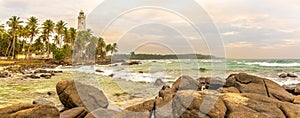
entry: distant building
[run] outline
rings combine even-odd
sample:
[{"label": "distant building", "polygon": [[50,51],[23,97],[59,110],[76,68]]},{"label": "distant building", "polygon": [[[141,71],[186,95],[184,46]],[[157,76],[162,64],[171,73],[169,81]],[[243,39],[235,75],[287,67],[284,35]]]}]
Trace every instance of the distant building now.
[{"label": "distant building", "polygon": [[77,30],[81,31],[86,30],[86,17],[83,11],[82,10],[79,12],[78,21],[78,26]]}]

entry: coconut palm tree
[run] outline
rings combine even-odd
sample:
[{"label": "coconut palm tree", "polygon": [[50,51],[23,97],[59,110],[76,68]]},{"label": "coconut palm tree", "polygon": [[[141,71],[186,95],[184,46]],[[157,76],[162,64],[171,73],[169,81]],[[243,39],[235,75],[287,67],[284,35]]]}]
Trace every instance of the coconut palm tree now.
[{"label": "coconut palm tree", "polygon": [[24,22],[22,21],[20,21],[20,17],[15,16],[11,16],[13,17],[9,18],[9,21],[6,22],[7,24],[10,28],[9,30],[10,30],[12,37],[12,41],[13,39],[11,48],[12,50],[12,58],[15,59],[15,52],[16,40],[18,39],[18,35],[17,33],[19,32],[17,32],[21,27],[22,25],[20,24]]},{"label": "coconut palm tree", "polygon": [[[43,37],[44,35],[43,42],[46,44],[50,43],[50,37],[54,30],[55,23],[51,20],[49,20],[51,19],[47,20],[42,24],[43,34],[42,33]],[[49,45],[46,45],[47,49],[46,49],[48,52],[48,58],[50,53],[50,49]]]},{"label": "coconut palm tree", "polygon": [[30,42],[29,47],[27,51],[26,58],[28,59],[29,54],[30,55],[31,46],[33,42],[34,37],[39,33],[38,23],[38,19],[37,18],[32,16],[33,17],[30,17],[26,23],[27,23],[27,26],[26,27],[28,28],[30,36]]},{"label": "coconut palm tree", "polygon": [[69,42],[71,45],[72,48],[74,45],[74,43],[76,39],[77,32],[75,28],[72,27],[70,28],[69,29],[70,38],[69,36],[70,40],[70,42]]},{"label": "coconut palm tree", "polygon": [[116,43],[113,43],[111,53],[112,55],[113,53],[118,51],[117,48],[118,48]]},{"label": "coconut palm tree", "polygon": [[112,54],[112,46],[113,45],[109,44],[107,45],[106,45],[105,49],[106,53],[107,53],[111,52]]},{"label": "coconut palm tree", "polygon": [[105,50],[106,44],[103,38],[101,36],[98,40],[96,51],[96,54],[101,56],[99,57],[101,58],[105,58],[106,54],[106,51]]},{"label": "coconut palm tree", "polygon": [[55,31],[59,37],[60,42],[59,40],[60,43],[59,46],[61,49],[62,45],[62,41],[65,28],[65,26],[68,24],[61,20],[59,21],[58,21],[55,27]]},{"label": "coconut palm tree", "polygon": [[61,44],[60,43],[60,40],[58,35],[55,35],[53,39],[54,43],[57,45]]}]

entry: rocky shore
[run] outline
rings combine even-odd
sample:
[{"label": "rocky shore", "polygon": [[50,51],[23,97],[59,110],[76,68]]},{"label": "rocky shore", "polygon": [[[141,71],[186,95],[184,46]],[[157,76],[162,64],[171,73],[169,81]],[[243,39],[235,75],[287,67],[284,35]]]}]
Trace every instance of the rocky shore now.
[{"label": "rocky shore", "polygon": [[224,82],[220,79],[203,77],[196,79],[186,76],[179,77],[172,85],[173,86],[164,85],[155,98],[150,98],[147,101],[130,106],[124,109],[115,109],[111,107],[108,99],[103,91],[95,87],[71,80],[58,82],[56,86],[56,91],[60,101],[63,105],[63,109],[58,110],[53,103],[41,100],[34,101],[33,104],[20,104],[14,105],[0,109],[0,117],[28,117],[32,118],[41,117],[54,118],[58,117],[65,118],[95,118],[93,117],[107,118],[111,117],[118,118],[142,118],[146,117],[163,118],[175,118],[179,117],[186,118],[194,118],[201,117],[206,118],[210,117],[215,118],[235,118],[248,117],[269,118],[273,117],[284,118],[295,118],[300,117],[300,102],[299,91],[300,85],[281,86],[270,80],[263,78],[242,73],[230,75]]}]

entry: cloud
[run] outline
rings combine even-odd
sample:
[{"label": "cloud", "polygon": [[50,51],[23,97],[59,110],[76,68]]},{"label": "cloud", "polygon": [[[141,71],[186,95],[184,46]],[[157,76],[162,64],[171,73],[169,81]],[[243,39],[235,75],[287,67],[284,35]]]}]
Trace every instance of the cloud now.
[{"label": "cloud", "polygon": [[239,33],[239,32],[232,31],[230,32],[225,32],[221,34],[225,36],[235,35]]}]

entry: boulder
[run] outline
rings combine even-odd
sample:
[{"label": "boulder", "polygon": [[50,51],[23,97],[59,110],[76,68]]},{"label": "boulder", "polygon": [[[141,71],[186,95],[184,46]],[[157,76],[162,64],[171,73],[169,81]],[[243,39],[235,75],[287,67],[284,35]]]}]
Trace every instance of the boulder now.
[{"label": "boulder", "polygon": [[25,78],[38,79],[40,78],[40,76],[33,74],[28,74],[23,77]]},{"label": "boulder", "polygon": [[212,78],[210,77],[201,77],[196,80],[198,81],[200,90],[204,90],[209,88],[209,85]]},{"label": "boulder", "polygon": [[40,77],[42,77],[46,79],[50,79],[52,76],[52,74],[50,73],[43,73],[45,74],[41,74]]},{"label": "boulder", "polygon": [[282,87],[276,83],[270,80],[263,78],[250,75],[243,73],[239,73],[241,74],[233,74],[231,75],[227,78],[224,86],[227,87],[236,87],[239,91],[241,93],[254,93],[277,99],[281,101],[292,102],[294,97],[291,93],[289,93]]},{"label": "boulder", "polygon": [[295,73],[287,73],[288,78],[289,77],[296,78],[299,76]]},{"label": "boulder", "polygon": [[4,78],[11,77],[11,74],[9,72],[3,71],[1,72],[0,70],[0,78]]},{"label": "boulder", "polygon": [[208,117],[219,118],[224,118],[226,114],[227,109],[222,99],[220,99],[218,95],[210,93],[205,93],[198,91],[188,90],[184,90],[182,91],[178,91],[174,97],[172,102],[173,110],[173,116],[176,118],[180,117],[185,118],[197,118],[204,117],[210,118]]},{"label": "boulder", "polygon": [[184,76],[181,76],[173,83],[172,88],[175,92],[181,90],[198,90],[199,86],[198,87],[198,82],[194,79],[189,76],[182,75]]},{"label": "boulder", "polygon": [[54,106],[56,105],[52,102],[45,99],[36,99],[38,100],[34,100],[33,103],[34,104],[42,104],[47,105]]},{"label": "boulder", "polygon": [[295,89],[297,86],[297,84],[292,84],[288,85],[283,85],[282,87],[287,91],[290,93],[294,94],[295,96],[296,92],[295,94]]},{"label": "boulder", "polygon": [[293,103],[296,104],[300,104],[300,95],[299,95],[295,97],[294,98]]},{"label": "boulder", "polygon": [[160,91],[159,92],[158,98],[159,97],[160,97],[164,99],[170,97],[172,98],[175,93],[175,91],[174,90],[169,87],[171,86],[165,85],[164,85]]},{"label": "boulder", "polygon": [[154,84],[154,86],[158,86],[159,87],[164,85],[165,83],[161,80],[163,79],[158,78],[158,80],[157,78]]},{"label": "boulder", "polygon": [[225,115],[229,118],[248,117],[271,118],[272,117],[281,118],[286,118],[286,117],[290,118],[299,117],[299,113],[300,111],[298,110],[300,106],[294,105],[291,103],[278,101],[278,100],[260,94],[246,93],[240,93],[242,94],[234,93],[225,93],[227,94],[223,94],[222,98],[224,102],[227,107],[227,115]]},{"label": "boulder", "polygon": [[[80,83],[81,82],[67,81],[60,81],[56,86],[57,93],[61,102],[65,107],[65,108],[70,109],[77,107],[85,107],[89,110],[92,111],[99,108],[107,108],[109,103],[103,91],[93,86]],[[76,87],[75,85],[76,83]]]},{"label": "boulder", "polygon": [[240,93],[238,89],[234,87],[225,87],[227,88],[222,88],[220,89],[220,93]]},{"label": "boulder", "polygon": [[26,104],[18,104],[16,105],[15,105],[3,108],[0,109],[0,116],[4,118],[43,118],[59,118],[60,114],[60,113],[56,107],[48,105]]},{"label": "boulder", "polygon": [[287,73],[283,73],[279,75],[279,78],[284,78],[288,77],[288,74]]},{"label": "boulder", "polygon": [[77,107],[75,108],[74,108],[64,111],[60,114],[60,118],[84,118],[88,113],[85,109],[84,107]]},{"label": "boulder", "polygon": [[300,84],[297,84],[294,89],[294,93],[295,95],[299,95],[300,93]]},{"label": "boulder", "polygon": [[97,69],[96,72],[103,73],[104,71]]},{"label": "boulder", "polygon": [[119,112],[114,110],[108,109],[106,109],[100,108],[96,110],[91,112],[92,113],[88,113],[85,117],[86,118],[111,118],[115,116],[115,115],[119,113]]}]

